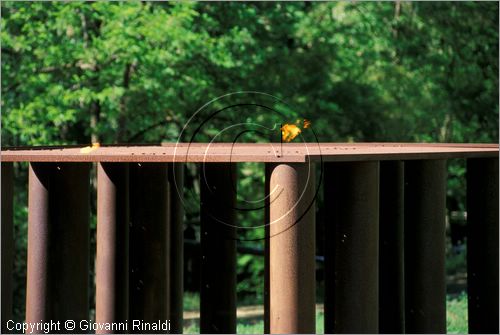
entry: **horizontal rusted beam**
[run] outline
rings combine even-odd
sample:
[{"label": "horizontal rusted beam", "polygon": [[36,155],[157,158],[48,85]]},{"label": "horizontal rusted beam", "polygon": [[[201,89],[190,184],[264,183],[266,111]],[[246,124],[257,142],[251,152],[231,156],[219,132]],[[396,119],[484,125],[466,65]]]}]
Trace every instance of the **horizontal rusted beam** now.
[{"label": "horizontal rusted beam", "polygon": [[214,144],[202,143],[182,144],[169,143],[171,144],[145,146],[137,145],[128,146],[112,145],[108,146],[104,145],[90,151],[81,152],[82,147],[42,147],[20,148],[2,148],[2,161],[57,162],[234,162],[272,162],[277,163],[319,161],[352,161],[385,160],[438,159],[492,157],[498,157],[500,147],[496,144],[446,144],[394,143],[278,143],[218,143]]}]

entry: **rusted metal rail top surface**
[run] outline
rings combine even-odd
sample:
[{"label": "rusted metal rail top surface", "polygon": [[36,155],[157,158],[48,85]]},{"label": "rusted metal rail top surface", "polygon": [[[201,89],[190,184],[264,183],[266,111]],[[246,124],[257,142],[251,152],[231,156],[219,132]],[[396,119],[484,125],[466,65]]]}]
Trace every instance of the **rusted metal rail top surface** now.
[{"label": "rusted metal rail top surface", "polygon": [[5,162],[269,162],[346,161],[436,159],[461,158],[498,157],[499,153],[499,144],[421,143],[271,143],[211,143],[179,143],[164,143],[156,145],[103,145],[86,153],[80,150],[86,146],[2,148],[1,155],[1,160]]}]

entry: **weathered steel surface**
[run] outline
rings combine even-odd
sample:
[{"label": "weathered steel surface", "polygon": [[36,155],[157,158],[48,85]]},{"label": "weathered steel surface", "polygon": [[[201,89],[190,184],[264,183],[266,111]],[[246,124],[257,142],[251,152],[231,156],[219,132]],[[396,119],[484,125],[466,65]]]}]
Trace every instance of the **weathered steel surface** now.
[{"label": "weathered steel surface", "polygon": [[469,333],[488,333],[497,334],[499,330],[499,207],[499,166],[498,159],[468,159],[467,164],[467,219],[468,231],[467,240],[468,290],[468,313]]},{"label": "weathered steel surface", "polygon": [[404,253],[403,249],[404,239],[404,163],[401,161],[385,161],[380,163],[380,195],[379,224],[380,228],[379,245],[379,333],[404,333]]},{"label": "weathered steel surface", "polygon": [[325,164],[325,181],[324,185],[326,210],[325,221],[325,333],[378,333],[379,285],[379,271],[378,267],[379,251],[379,162],[344,162]]},{"label": "weathered steel surface", "polygon": [[183,251],[184,233],[183,225],[184,221],[184,206],[183,202],[184,182],[184,173],[183,175],[184,164],[180,163],[169,164],[168,174],[170,193],[170,222],[168,234],[169,242],[168,262],[169,284],[169,294],[168,315],[171,322],[171,333],[182,333],[183,329],[183,263],[184,255]]},{"label": "weathered steel surface", "polygon": [[[167,280],[168,275],[167,266],[167,254],[168,242],[167,229],[169,222],[169,208],[168,165],[163,163],[135,163],[129,165],[130,191],[130,231],[129,242],[130,246],[129,255],[130,276],[129,293],[129,320],[143,320],[147,322],[163,322],[168,319],[167,310],[168,297]],[[143,330],[146,334],[153,331]],[[166,333],[160,330],[156,333]]]},{"label": "weathered steel surface", "polygon": [[271,166],[269,186],[269,190],[276,190],[271,193],[269,213],[270,218],[269,237],[269,294],[269,333],[315,333],[315,213],[314,198],[316,189],[314,168],[314,164],[277,164]]},{"label": "weathered steel surface", "polygon": [[270,183],[272,168],[272,164],[265,164],[265,188],[264,188],[266,197],[265,198],[264,218],[265,228],[264,263],[265,264],[264,273],[264,334],[270,334],[270,237],[270,225],[269,227],[270,219],[270,199],[269,195],[271,190],[270,187]]},{"label": "weathered steel surface", "polygon": [[236,164],[220,163],[202,164],[200,173],[201,221],[201,273],[200,296],[200,333],[236,333],[236,219],[235,215],[236,197],[236,180],[231,178],[236,176]]},{"label": "weathered steel surface", "polygon": [[446,160],[441,160],[405,161],[404,229],[405,275],[405,329],[406,333],[446,333],[446,295],[445,272],[445,232],[446,188]]},{"label": "weathered steel surface", "polygon": [[2,162],[1,165],[1,268],[1,327],[2,333],[9,333],[6,322],[12,319],[12,304],[13,292],[12,288],[13,272],[14,243],[13,236],[13,164]]},{"label": "weathered steel surface", "polygon": [[[125,322],[128,318],[129,260],[128,256],[129,240],[129,172],[127,163],[98,163],[97,180],[97,243],[96,266],[96,322],[102,323]],[[108,333],[111,331],[97,329],[96,333]]]},{"label": "weathered steel surface", "polygon": [[42,320],[49,320],[52,316],[50,309],[50,289],[49,274],[51,269],[49,268],[50,250],[50,236],[49,191],[51,175],[55,164],[31,164],[29,171],[29,181],[28,248],[26,319],[27,322]]},{"label": "weathered steel surface", "polygon": [[499,149],[498,144],[442,144],[408,143],[286,143],[260,143],[256,144],[242,143],[233,144],[229,143],[219,143],[211,144],[203,143],[181,144],[169,143],[164,145],[148,146],[102,146],[88,153],[80,153],[81,147],[60,147],[2,148],[2,161],[30,161],[37,162],[48,161],[52,162],[61,161],[82,162],[86,161],[95,162],[242,162],[274,162],[278,163],[316,161],[348,161],[420,159],[437,159],[475,157],[498,157]]},{"label": "weathered steel surface", "polygon": [[[30,163],[29,178],[28,252],[26,315],[26,322],[81,320],[87,320],[89,311],[88,297],[89,285],[89,217],[90,213],[89,194],[89,178],[90,164],[74,163]],[[77,327],[72,333],[81,331]]]},{"label": "weathered steel surface", "polygon": [[[265,295],[265,332],[314,332],[314,207],[302,217],[300,211],[314,195],[305,170],[308,161],[330,161],[325,191],[325,202],[338,225],[327,225],[333,241],[327,243],[325,326],[326,332],[404,332],[402,324],[406,321],[406,332],[445,332],[444,224],[446,184],[445,158],[468,157],[469,273],[469,326],[471,332],[498,332],[498,144],[327,143],[219,144],[194,143],[150,146],[103,146],[87,154],[80,153],[80,147],[2,149],[2,270],[12,257],[6,249],[4,238],[12,235],[4,225],[12,219],[9,162],[30,161],[27,304],[26,321],[81,319],[88,318],[89,164],[80,162],[99,162],[97,282],[97,320],[121,321],[125,318],[152,321],[172,319],[172,332],[182,331],[182,205],[172,184],[173,170],[165,163],[206,162],[206,173],[214,183],[202,184],[202,247],[201,328],[203,332],[236,332],[236,256],[235,229],[218,222],[217,215],[234,224],[235,187],[228,177],[236,162],[268,162],[266,190],[282,185],[283,193],[270,203],[265,222],[273,222],[287,210],[291,213],[267,229]],[[123,171],[113,169],[121,163],[132,162],[130,270],[126,251],[127,217],[128,199]],[[406,160],[406,191],[402,187],[402,164],[394,161],[382,162],[380,195],[381,245],[377,245],[378,223],[378,178],[378,160]],[[405,212],[405,286],[406,302],[402,296],[402,235],[403,197]],[[10,283],[2,278],[2,307],[9,304],[5,286]],[[122,290],[129,290],[131,306],[127,314],[127,293]],[[128,288],[126,271],[130,271],[131,280]],[[308,183],[304,194],[296,191]],[[380,250],[380,271],[376,268]],[[380,307],[380,316],[373,307]],[[290,206],[297,200],[300,206]],[[300,218],[298,225],[290,224]]]}]

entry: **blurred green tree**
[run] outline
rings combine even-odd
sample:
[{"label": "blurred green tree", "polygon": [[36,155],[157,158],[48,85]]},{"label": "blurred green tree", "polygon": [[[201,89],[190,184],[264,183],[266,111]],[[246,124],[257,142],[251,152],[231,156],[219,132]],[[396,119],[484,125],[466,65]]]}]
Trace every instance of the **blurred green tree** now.
[{"label": "blurred green tree", "polygon": [[[186,122],[197,109],[215,97],[238,91],[261,91],[285,100],[289,107],[272,101],[272,106],[291,118],[297,115],[309,118],[320,141],[427,141],[450,142],[498,142],[498,2],[161,2],[25,2],[1,1],[2,146],[35,145],[175,141]],[[16,193],[16,218],[18,260],[17,283],[23,282],[26,223],[25,191]],[[262,261],[246,256],[239,259],[240,291],[250,292],[257,287],[263,268]],[[257,164],[247,164],[241,169],[238,190],[243,197],[259,194],[254,185],[263,182],[263,169]],[[449,197],[452,208],[464,207],[463,166],[454,161],[450,167]],[[223,119],[214,120],[214,128],[220,123],[248,121],[248,115],[235,108]],[[239,219],[246,225],[259,225],[263,216],[253,213]],[[188,188],[196,184],[196,169],[189,169]],[[263,232],[250,230],[246,238],[256,238]],[[23,285],[19,284],[16,301],[22,301]],[[16,174],[26,178],[25,167],[19,165]],[[197,212],[195,207],[188,215],[188,220],[196,220]],[[255,110],[253,118],[259,119],[259,111]]]}]

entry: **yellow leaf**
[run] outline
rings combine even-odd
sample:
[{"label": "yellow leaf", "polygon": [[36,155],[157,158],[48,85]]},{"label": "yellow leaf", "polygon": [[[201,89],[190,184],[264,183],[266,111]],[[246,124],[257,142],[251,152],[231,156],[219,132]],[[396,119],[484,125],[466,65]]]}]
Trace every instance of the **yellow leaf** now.
[{"label": "yellow leaf", "polygon": [[88,146],[81,149],[80,148],[80,153],[89,153],[99,148],[100,147],[100,143],[93,143],[92,146]]},{"label": "yellow leaf", "polygon": [[281,127],[282,133],[282,140],[285,142],[289,142],[291,141],[301,133],[301,129],[295,125],[293,124],[285,124]]}]

